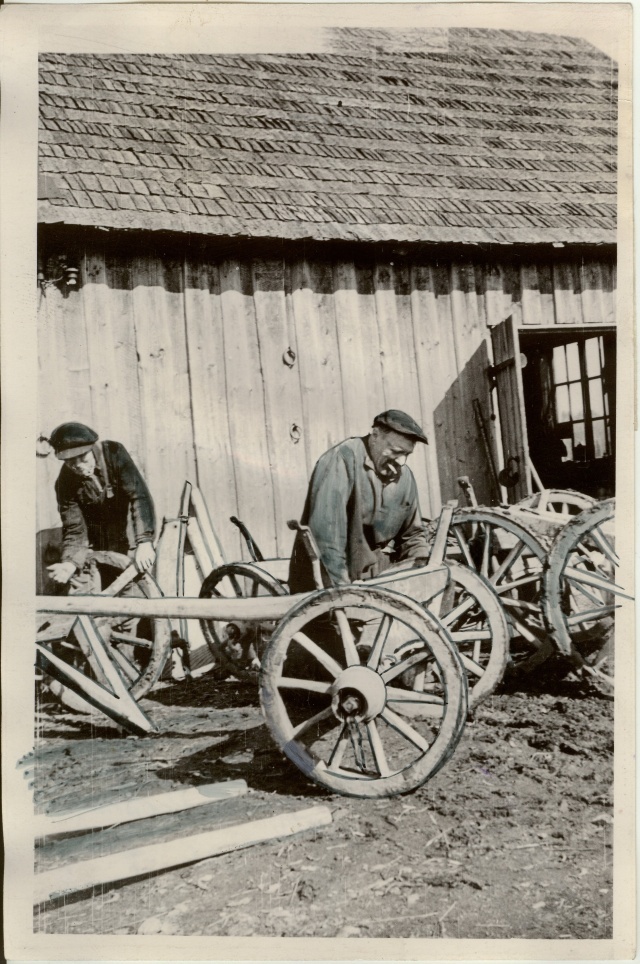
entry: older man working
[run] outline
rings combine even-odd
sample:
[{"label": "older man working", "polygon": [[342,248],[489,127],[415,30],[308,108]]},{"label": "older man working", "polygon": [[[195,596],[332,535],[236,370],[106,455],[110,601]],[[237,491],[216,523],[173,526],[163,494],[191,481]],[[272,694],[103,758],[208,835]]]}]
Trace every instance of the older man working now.
[{"label": "older man working", "polygon": [[[426,435],[415,420],[402,411],[390,409],[375,417],[369,436],[349,438],[335,446],[319,458],[312,475],[301,522],[309,527],[319,547],[325,585],[347,585],[354,580],[372,578],[396,562],[409,559],[421,566],[428,560],[429,550],[422,522],[415,479],[405,463],[417,442],[427,443]],[[297,537],[291,560],[289,576],[290,592],[295,593],[315,588],[310,563],[301,540]]]}]

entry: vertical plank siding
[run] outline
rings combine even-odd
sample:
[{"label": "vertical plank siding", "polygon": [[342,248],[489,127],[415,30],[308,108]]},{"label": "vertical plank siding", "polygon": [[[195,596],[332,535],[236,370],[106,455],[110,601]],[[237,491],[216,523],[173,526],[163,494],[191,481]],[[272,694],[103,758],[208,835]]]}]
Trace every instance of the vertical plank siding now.
[{"label": "vertical plank siding", "polygon": [[[266,555],[288,555],[293,540],[285,521],[300,514],[311,468],[322,452],[348,435],[367,433],[374,415],[388,406],[406,409],[423,424],[431,444],[417,447],[411,461],[424,515],[435,516],[444,500],[458,496],[457,476],[470,475],[482,502],[491,498],[487,458],[472,411],[476,397],[491,431],[489,330],[512,314],[518,326],[531,329],[615,324],[615,266],[607,261],[499,263],[422,256],[393,262],[374,256],[358,260],[267,257],[243,259],[139,252],[134,256],[104,250],[98,240],[86,248],[78,290],[63,293],[51,286],[39,297],[39,431],[47,435],[60,422],[74,418],[92,424],[103,438],[117,438],[127,446],[149,482],[160,517],[175,517],[184,479],[200,485],[228,560],[247,555],[239,535],[228,519],[233,513],[245,521]],[[60,464],[52,456],[38,459],[38,529],[59,525],[53,486]]]}]

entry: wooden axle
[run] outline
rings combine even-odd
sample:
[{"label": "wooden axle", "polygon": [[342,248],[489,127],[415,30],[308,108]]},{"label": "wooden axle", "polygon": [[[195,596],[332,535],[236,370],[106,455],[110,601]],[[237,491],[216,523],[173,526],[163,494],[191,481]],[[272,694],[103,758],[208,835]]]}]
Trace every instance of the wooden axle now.
[{"label": "wooden axle", "polygon": [[149,617],[154,618],[180,618],[228,621],[235,620],[250,621],[279,620],[296,604],[311,594],[305,593],[296,595],[252,598],[201,598],[181,597],[149,598],[127,597],[111,598],[99,595],[50,596],[42,595],[36,596],[36,610],[41,613],[51,613],[72,615]]}]

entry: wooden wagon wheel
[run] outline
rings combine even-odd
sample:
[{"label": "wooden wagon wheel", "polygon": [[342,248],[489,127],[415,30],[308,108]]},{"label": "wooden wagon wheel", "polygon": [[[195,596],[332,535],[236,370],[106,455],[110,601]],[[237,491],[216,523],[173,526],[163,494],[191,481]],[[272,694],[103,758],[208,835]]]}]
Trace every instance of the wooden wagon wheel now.
[{"label": "wooden wagon wheel", "polygon": [[[223,622],[201,619],[200,623],[206,642],[219,668],[228,673],[244,678],[251,669],[252,660],[259,662],[261,654],[256,649],[258,634],[270,633],[275,627],[276,623],[247,624]],[[199,598],[220,598],[232,595],[242,598],[254,598],[261,595],[286,595],[286,591],[281,582],[255,563],[230,563],[214,569],[203,582]]]},{"label": "wooden wagon wheel", "polygon": [[[331,791],[358,797],[391,796],[413,790],[435,774],[451,756],[461,736],[467,712],[466,675],[447,631],[433,615],[402,594],[385,588],[356,586],[321,590],[296,605],[277,626],[262,663],[259,697],[267,724],[279,747],[305,775]],[[423,672],[425,680],[419,693],[408,687],[404,677]],[[409,704],[420,706],[421,718],[408,720],[400,711]],[[385,657],[410,642],[412,652],[398,660]]]},{"label": "wooden wagon wheel", "polygon": [[509,625],[498,595],[487,579],[479,573],[467,567],[449,561],[450,582],[444,590],[429,601],[429,610],[436,615],[448,631],[457,648],[463,665],[467,673],[469,697],[469,710],[473,709],[493,692],[501,682],[509,659]]},{"label": "wooden wagon wheel", "polygon": [[592,497],[570,489],[546,489],[518,501],[518,507],[527,508],[543,511],[560,513],[566,515],[576,515],[585,509],[596,504],[597,500]]},{"label": "wooden wagon wheel", "polygon": [[487,579],[498,596],[505,611],[510,634],[508,672],[526,674],[540,666],[553,654],[554,648],[549,639],[542,611],[542,576],[546,550],[537,538],[525,527],[511,518],[506,510],[486,508],[461,508],[454,511],[446,553],[446,562],[455,561],[478,572]]},{"label": "wooden wagon wheel", "polygon": [[611,499],[588,508],[573,519],[559,532],[552,545],[545,567],[543,583],[543,610],[551,636],[559,652],[572,658],[580,667],[583,663],[605,683],[612,684],[614,679],[603,668],[600,653],[610,644],[616,595],[626,595],[615,582],[615,571],[619,561],[615,549],[611,523],[615,513],[615,500]]},{"label": "wooden wagon wheel", "polygon": [[[170,651],[171,636],[170,623],[165,619],[141,619],[81,616],[77,617],[56,616],[40,619],[36,641],[55,657],[93,681],[97,681],[113,689],[121,680],[132,699],[139,700],[154,686],[161,674]],[[149,598],[159,598],[163,594],[150,574],[136,572],[129,557],[115,552],[94,552],[93,557],[96,562],[122,572],[101,594],[112,597],[137,595]],[[89,712],[87,702],[67,685],[47,674],[45,686],[59,701],[76,712]],[[104,663],[103,653],[109,665]]]}]

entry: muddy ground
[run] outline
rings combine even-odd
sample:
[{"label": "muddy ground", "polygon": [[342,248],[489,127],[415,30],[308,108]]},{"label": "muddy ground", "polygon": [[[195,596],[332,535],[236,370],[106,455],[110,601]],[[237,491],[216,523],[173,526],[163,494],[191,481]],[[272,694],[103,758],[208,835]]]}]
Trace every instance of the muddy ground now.
[{"label": "muddy ground", "polygon": [[100,716],[90,718],[66,712],[56,704],[40,704],[33,780],[38,811],[77,808],[242,777],[250,788],[245,796],[182,813],[123,824],[92,833],[41,840],[36,852],[38,872],[75,860],[322,804],[331,808],[330,826],[125,883],[110,884],[36,907],[35,933],[315,936],[498,938],[610,938],[612,934],[612,811],[613,704],[610,698],[577,682],[537,682],[536,688],[496,694],[478,709],[452,759],[435,778],[412,795],[374,802],[331,795],[308,781],[279,753],[261,719],[256,685],[204,678],[191,683],[165,684],[140,703],[159,729],[156,735],[132,738]]}]

